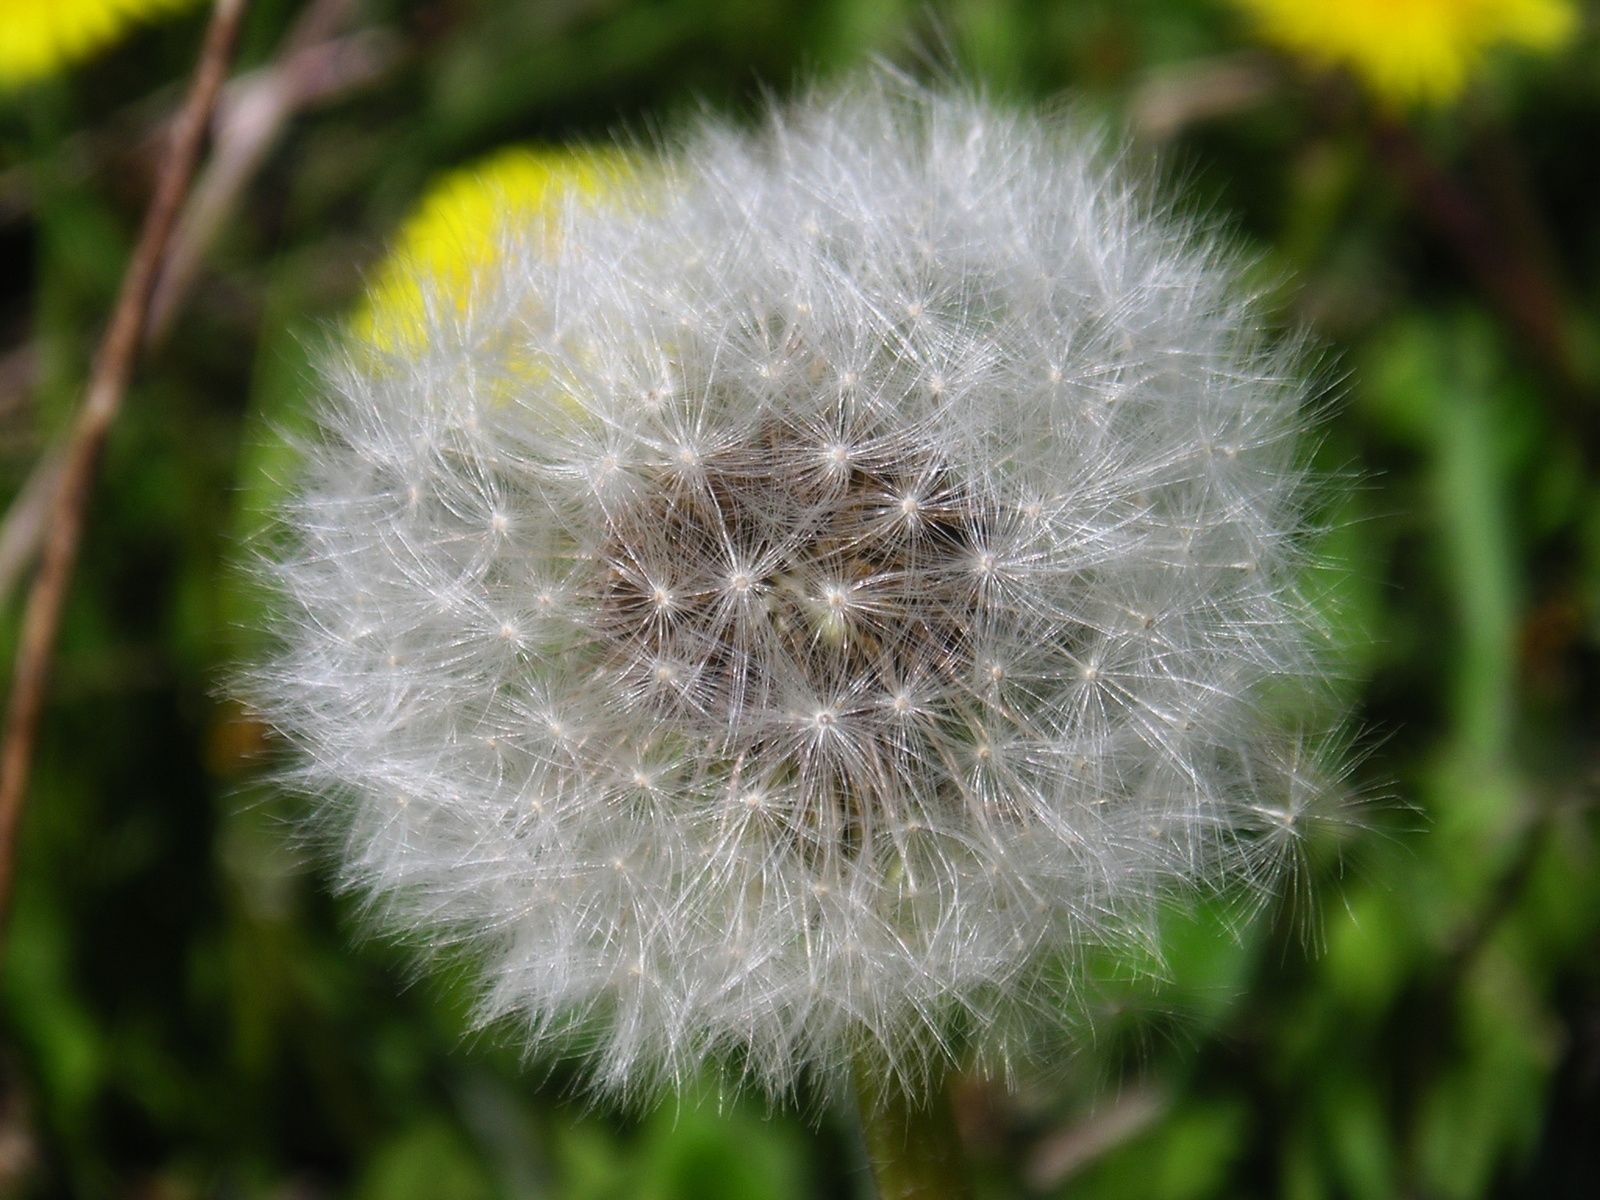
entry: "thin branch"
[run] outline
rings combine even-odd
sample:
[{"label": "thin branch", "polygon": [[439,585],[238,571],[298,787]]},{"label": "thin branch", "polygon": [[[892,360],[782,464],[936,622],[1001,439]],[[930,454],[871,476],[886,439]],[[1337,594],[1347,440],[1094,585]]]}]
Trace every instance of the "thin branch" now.
[{"label": "thin branch", "polygon": [[1590,462],[1600,460],[1600,434],[1592,414],[1593,388],[1574,352],[1565,321],[1565,308],[1558,288],[1536,261],[1505,237],[1472,193],[1434,160],[1409,127],[1390,119],[1376,124],[1372,140],[1380,157],[1408,191],[1418,211],[1447,244],[1551,387],[1557,412],[1576,434]]},{"label": "thin branch", "polygon": [[1265,101],[1282,82],[1283,75],[1273,58],[1249,52],[1193,61],[1154,70],[1143,79],[1130,98],[1129,108],[1133,127],[1147,137],[1159,141],[1169,140],[1194,123],[1231,116]]},{"label": "thin branch", "polygon": [[1164,1091],[1153,1088],[1140,1088],[1123,1093],[1086,1118],[1063,1127],[1043,1137],[1028,1154],[1024,1166],[1024,1177],[1030,1189],[1037,1193],[1053,1192],[1069,1177],[1103,1156],[1145,1132],[1166,1116],[1172,1106],[1170,1096]]},{"label": "thin branch", "polygon": [[41,563],[28,597],[19,641],[11,697],[0,739],[0,931],[9,906],[16,839],[52,652],[102,449],[122,401],[145,326],[150,300],[180,207],[187,192],[222,87],[247,0],[216,0],[192,85],[176,125],[142,229],[93,368],[85,399],[64,452],[62,474],[45,532]]},{"label": "thin branch", "polygon": [[385,31],[370,29],[344,34],[352,6],[349,0],[315,0],[303,12],[272,64],[230,81],[217,108],[211,157],[185,205],[153,296],[146,331],[146,345],[159,345],[170,331],[210,247],[292,119],[305,110],[334,101],[382,76],[399,59],[398,38]]},{"label": "thin branch", "polygon": [[[295,114],[335,100],[377,79],[399,59],[396,36],[377,29],[344,34],[353,5],[350,0],[314,0],[301,14],[273,64],[228,81],[216,106],[209,160],[191,188],[163,259],[145,323],[144,346],[155,347],[163,341],[190,292],[203,258],[277,139]],[[63,460],[59,446],[40,458],[0,524],[0,610],[6,606],[38,557]],[[0,420],[25,402],[33,377],[33,349],[29,345],[0,359]],[[0,222],[5,218],[4,183],[0,181]],[[164,133],[170,135],[174,117],[159,121]]]}]

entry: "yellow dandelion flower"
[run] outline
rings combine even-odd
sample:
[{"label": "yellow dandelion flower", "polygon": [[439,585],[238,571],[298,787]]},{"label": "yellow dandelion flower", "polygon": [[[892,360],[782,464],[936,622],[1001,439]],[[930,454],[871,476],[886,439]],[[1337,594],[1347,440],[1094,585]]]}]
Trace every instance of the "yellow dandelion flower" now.
[{"label": "yellow dandelion flower", "polygon": [[42,78],[73,64],[110,45],[134,25],[198,4],[199,0],[0,0],[0,86],[21,84]]},{"label": "yellow dandelion flower", "polygon": [[563,198],[599,199],[614,192],[630,171],[625,156],[616,150],[514,147],[447,174],[432,186],[398,232],[393,247],[379,267],[353,325],[356,336],[385,351],[413,345],[426,338],[427,305],[443,300],[465,307],[474,284],[500,257],[504,236],[533,227]]},{"label": "yellow dandelion flower", "polygon": [[1501,42],[1541,50],[1555,49],[1574,33],[1578,18],[1570,0],[1342,0],[1320,4],[1307,0],[1233,0],[1255,18],[1261,38],[1321,67],[1347,66],[1380,101],[1391,106],[1446,102],[1459,94],[1487,51]]}]

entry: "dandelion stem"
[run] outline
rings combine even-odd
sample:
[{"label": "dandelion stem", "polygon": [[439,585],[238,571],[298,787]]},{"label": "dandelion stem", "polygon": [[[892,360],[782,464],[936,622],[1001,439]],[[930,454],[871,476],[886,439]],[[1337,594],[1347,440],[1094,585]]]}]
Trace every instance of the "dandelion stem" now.
[{"label": "dandelion stem", "polygon": [[930,1088],[925,1099],[910,1096],[895,1076],[874,1062],[858,1059],[855,1065],[855,1085],[863,1132],[879,1200],[970,1200],[971,1192],[947,1090],[944,1086]]}]

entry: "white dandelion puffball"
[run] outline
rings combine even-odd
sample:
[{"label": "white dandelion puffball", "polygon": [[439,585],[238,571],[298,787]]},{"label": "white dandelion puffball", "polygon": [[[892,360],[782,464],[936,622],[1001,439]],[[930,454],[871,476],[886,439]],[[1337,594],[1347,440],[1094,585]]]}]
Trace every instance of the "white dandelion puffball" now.
[{"label": "white dandelion puffball", "polygon": [[649,1093],[717,1060],[779,1092],[810,1070],[832,1077],[868,1052],[913,1081],[958,1050],[1000,1063],[1031,1016],[1072,1005],[1039,985],[1091,948],[1148,942],[1162,899],[1232,885],[1268,888],[1320,787],[1284,704],[1316,686],[1315,630],[1303,595],[1306,399],[1300,352],[1274,346],[1237,262],[1071,122],[1016,114],[970,96],[925,92],[885,75],[778,109],[755,134],[715,125],[496,230],[492,260],[468,280],[419,277],[416,336],[354,340],[335,367],[275,564],[283,646],[252,687],[262,713],[299,748],[303,783],[338,833],[347,883],[371,899],[379,924],[431,949],[458,947],[480,965],[482,1018],[521,1023],[531,1046],[576,1040],[601,1088]]}]

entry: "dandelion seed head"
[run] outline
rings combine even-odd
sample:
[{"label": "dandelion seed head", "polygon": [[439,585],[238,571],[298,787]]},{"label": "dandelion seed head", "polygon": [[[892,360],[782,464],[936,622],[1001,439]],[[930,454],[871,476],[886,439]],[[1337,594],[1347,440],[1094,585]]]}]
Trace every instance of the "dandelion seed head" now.
[{"label": "dandelion seed head", "polygon": [[1299,443],[1307,394],[1296,349],[1264,343],[1259,312],[1228,252],[1145,194],[1099,140],[1072,126],[880,78],[780,109],[753,135],[709,124],[605,197],[509,209],[488,257],[477,239],[472,271],[407,282],[407,333],[359,338],[335,365],[300,489],[283,514],[294,546],[270,568],[283,598],[283,650],[254,676],[256,703],[301,749],[302,780],[340,833],[346,881],[423,947],[465,946],[481,965],[483,1019],[520,1021],[532,1046],[576,1038],[600,1087],[646,1095],[716,1058],[777,1093],[808,1071],[834,1078],[868,1048],[913,1084],[940,1065],[958,1027],[983,1061],[1005,1062],[1025,1030],[1071,1002],[1041,999],[1036,977],[1093,946],[1148,946],[1164,898],[1233,884],[1265,890],[1318,796],[1321,765],[1262,695],[1317,686],[1312,619],[1302,594],[1305,488]]}]

